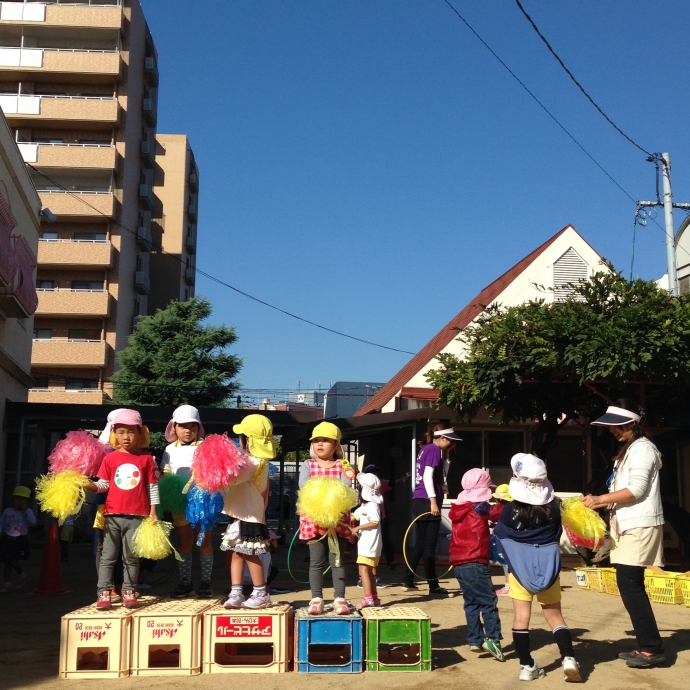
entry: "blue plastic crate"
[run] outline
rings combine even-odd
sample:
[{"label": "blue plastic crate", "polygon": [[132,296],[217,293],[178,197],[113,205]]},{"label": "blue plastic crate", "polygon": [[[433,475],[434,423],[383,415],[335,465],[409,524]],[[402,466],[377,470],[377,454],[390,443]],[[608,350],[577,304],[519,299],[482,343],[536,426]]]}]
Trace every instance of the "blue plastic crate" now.
[{"label": "blue plastic crate", "polygon": [[297,671],[303,673],[359,673],[363,671],[363,623],[361,615],[357,612],[347,615],[336,615],[330,612],[319,616],[308,615],[306,608],[297,610],[295,617],[295,666]]}]

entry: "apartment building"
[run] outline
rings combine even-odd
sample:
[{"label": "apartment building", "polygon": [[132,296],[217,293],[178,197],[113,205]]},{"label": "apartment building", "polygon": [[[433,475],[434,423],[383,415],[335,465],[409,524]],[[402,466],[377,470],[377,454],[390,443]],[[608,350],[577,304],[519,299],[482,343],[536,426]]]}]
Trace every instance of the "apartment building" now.
[{"label": "apartment building", "polygon": [[103,403],[113,394],[108,380],[114,370],[116,352],[124,348],[137,316],[149,313],[151,222],[154,206],[153,187],[156,139],[158,70],[156,49],[138,0],[29,1],[0,2],[0,101],[44,207],[52,212],[55,222],[48,224],[44,216],[38,247],[37,293],[31,372],[36,384],[29,394],[29,402]]}]

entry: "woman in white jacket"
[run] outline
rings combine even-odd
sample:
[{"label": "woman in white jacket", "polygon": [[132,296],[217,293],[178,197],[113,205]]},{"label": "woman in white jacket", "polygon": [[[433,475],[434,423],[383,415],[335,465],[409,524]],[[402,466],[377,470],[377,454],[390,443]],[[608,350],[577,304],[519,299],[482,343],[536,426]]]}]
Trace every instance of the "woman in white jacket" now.
[{"label": "woman in white jacket", "polygon": [[660,491],[659,472],[662,466],[660,453],[654,444],[646,437],[640,425],[641,417],[639,406],[633,400],[621,399],[607,409],[607,413],[591,424],[608,427],[621,445],[608,483],[609,493],[601,496],[585,496],[585,504],[592,509],[611,507],[611,562],[616,570],[616,578],[623,603],[631,619],[638,645],[636,651],[619,653],[619,658],[626,660],[629,667],[648,667],[663,663],[666,659],[654,614],[645,590],[644,573],[646,566],[663,566],[663,528],[664,520]]}]

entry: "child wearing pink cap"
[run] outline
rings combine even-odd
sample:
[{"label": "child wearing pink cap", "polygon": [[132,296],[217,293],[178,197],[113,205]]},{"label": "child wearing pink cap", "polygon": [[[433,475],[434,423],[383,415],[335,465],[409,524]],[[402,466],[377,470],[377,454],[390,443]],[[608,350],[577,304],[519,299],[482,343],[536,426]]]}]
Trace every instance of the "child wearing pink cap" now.
[{"label": "child wearing pink cap", "polygon": [[98,481],[90,485],[90,489],[99,493],[108,492],[104,509],[104,542],[99,567],[97,608],[105,610],[112,608],[111,591],[114,567],[121,549],[124,568],[124,579],[122,591],[122,600],[125,608],[138,608],[136,587],[139,568],[139,558],[132,551],[132,538],[135,530],[148,515],[157,522],[156,507],[159,503],[158,483],[160,474],[153,456],[142,452],[150,444],[149,429],[143,425],[141,416],[136,410],[120,409],[113,415],[109,444],[116,450],[104,458],[98,473]]},{"label": "child wearing pink cap", "polygon": [[461,482],[463,490],[458,496],[449,513],[449,517],[453,524],[449,554],[450,562],[454,567],[454,573],[462,589],[470,650],[477,653],[486,651],[499,661],[506,661],[500,642],[502,638],[497,596],[494,590],[490,572],[490,537],[489,522],[497,522],[503,510],[503,505],[489,505],[494,486],[487,471],[474,467],[464,474]]}]

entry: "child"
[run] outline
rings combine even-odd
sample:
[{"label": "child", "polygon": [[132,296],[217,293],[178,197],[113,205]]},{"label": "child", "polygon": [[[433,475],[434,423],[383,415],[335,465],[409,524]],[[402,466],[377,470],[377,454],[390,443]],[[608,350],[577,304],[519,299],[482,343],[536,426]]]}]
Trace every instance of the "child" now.
[{"label": "child", "polygon": [[[204,435],[204,428],[200,419],[199,411],[191,405],[182,405],[175,410],[172,418],[166,427],[165,436],[170,443],[162,456],[161,469],[164,473],[170,473],[182,476],[188,480],[191,476],[191,465],[196,447],[200,444]],[[170,595],[174,598],[186,597],[194,592],[192,581],[192,551],[193,543],[199,532],[199,527],[192,529],[184,513],[172,513],[172,521],[178,537],[178,551],[182,559],[178,563],[180,582]],[[213,549],[211,539],[211,532],[207,531],[199,548],[201,571],[201,581],[197,592],[198,598],[209,598],[213,596],[211,584],[213,561]]]},{"label": "child", "polygon": [[504,509],[494,531],[509,566],[510,580],[510,594],[514,609],[513,641],[520,663],[519,680],[530,681],[543,677],[545,673],[531,656],[529,626],[533,597],[536,596],[546,620],[552,630],[562,658],[562,667],[566,682],[581,682],[578,664],[574,657],[572,638],[561,613],[560,562],[559,540],[562,532],[559,502],[554,497],[553,486],[548,482],[545,463],[535,455],[520,453],[511,458],[513,475],[508,488],[513,502]]},{"label": "child", "polygon": [[360,473],[357,477],[360,487],[360,494],[362,502],[353,515],[360,525],[351,528],[352,533],[359,535],[357,562],[365,596],[364,600],[356,605],[358,609],[374,606],[380,606],[381,602],[377,595],[377,584],[376,571],[382,551],[381,524],[381,506],[383,502],[383,498],[380,492],[381,482],[374,474]]},{"label": "child", "polygon": [[493,588],[489,564],[490,552],[490,532],[488,522],[496,522],[502,513],[503,505],[489,505],[493,485],[487,472],[478,468],[473,468],[464,474],[461,481],[463,489],[450,509],[449,517],[453,524],[449,554],[450,562],[454,567],[454,573],[462,589],[468,630],[468,643],[472,652],[481,653],[483,649],[500,661],[505,661],[500,641],[502,637],[497,598]]},{"label": "child", "polygon": [[[233,551],[230,567],[231,591],[223,607],[230,609],[244,608],[249,609],[264,609],[272,606],[261,556],[269,552],[270,536],[265,521],[265,513],[268,497],[268,462],[276,457],[276,451],[272,423],[264,415],[250,414],[241,423],[233,427],[233,431],[240,435],[240,446],[248,451],[256,467],[256,471],[244,481],[232,485],[226,492],[223,512],[231,518],[220,549]],[[246,563],[254,586],[249,598],[245,600],[243,592],[243,575]]]},{"label": "child", "polygon": [[[493,555],[495,549],[498,560],[496,561],[501,564],[504,571],[505,583],[503,587],[495,592],[497,596],[509,596],[509,575],[508,566],[500,549],[497,541],[493,533],[491,537],[492,560],[494,560]],[[492,495],[496,502],[503,507],[508,503],[512,502],[512,497],[510,496],[508,484],[500,484]]]},{"label": "child", "polygon": [[12,585],[12,569],[18,574],[16,589],[23,589],[25,585],[26,575],[19,562],[21,560],[28,560],[29,556],[28,530],[30,526],[36,525],[36,518],[31,509],[27,507],[27,502],[31,495],[29,487],[17,486],[13,492],[12,507],[5,510],[0,518],[0,558],[4,566],[4,586],[0,590],[1,594],[10,592]]},{"label": "child", "polygon": [[74,525],[79,513],[75,513],[67,517],[62,526],[60,528],[59,535],[61,562],[65,563],[69,562],[69,544],[73,542],[74,534]]},{"label": "child", "polygon": [[113,572],[120,550],[124,566],[124,579],[122,591],[122,601],[125,608],[138,608],[136,587],[139,568],[139,560],[132,550],[132,538],[135,530],[148,515],[157,522],[156,507],[159,503],[158,484],[160,473],[152,456],[141,451],[149,446],[149,430],[143,425],[140,413],[129,409],[120,409],[113,417],[109,444],[116,450],[105,457],[98,473],[99,480],[88,488],[99,493],[108,492],[104,508],[103,545],[99,568],[97,608],[105,610],[112,608],[111,591]]}]

